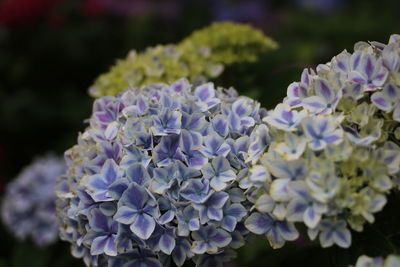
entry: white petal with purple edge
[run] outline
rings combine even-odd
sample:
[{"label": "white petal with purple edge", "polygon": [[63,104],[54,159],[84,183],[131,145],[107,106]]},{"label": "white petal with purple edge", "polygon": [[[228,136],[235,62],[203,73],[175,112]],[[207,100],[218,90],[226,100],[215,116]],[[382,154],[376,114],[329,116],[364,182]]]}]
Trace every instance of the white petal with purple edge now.
[{"label": "white petal with purple edge", "polygon": [[260,235],[265,233],[271,229],[273,222],[273,221],[268,215],[259,213],[253,213],[246,219],[245,224],[246,228],[250,231],[256,234]]},{"label": "white petal with purple edge", "polygon": [[114,219],[119,222],[125,224],[129,224],[133,223],[137,216],[137,211],[130,208],[126,206],[121,206],[123,207],[119,207],[115,215],[114,214]]},{"label": "white petal with purple edge", "polygon": [[326,108],[327,106],[327,104],[323,98],[318,96],[310,96],[312,97],[308,97],[302,100],[302,103],[303,107],[311,112],[316,113],[320,112]]},{"label": "white petal with purple edge", "polygon": [[380,91],[381,92],[375,92],[371,97],[371,102],[380,109],[386,111],[386,112],[390,112],[393,108],[391,99],[387,97],[384,93]]},{"label": "white petal with purple edge", "polygon": [[317,213],[313,207],[308,207],[305,211],[303,216],[304,222],[309,228],[314,228],[317,226],[321,219],[321,215]]},{"label": "white petal with purple edge", "polygon": [[346,228],[340,228],[342,229],[337,229],[333,234],[333,239],[335,243],[339,246],[343,248],[347,248],[350,247],[351,243],[351,235],[350,231]]},{"label": "white petal with purple edge", "polygon": [[107,241],[104,250],[105,254],[109,256],[117,256],[117,250],[115,242],[115,237],[114,235],[107,237]]},{"label": "white petal with purple edge", "polygon": [[175,244],[175,240],[172,236],[165,234],[161,236],[159,243],[159,247],[162,252],[168,255],[171,255],[172,252],[175,247],[176,243]]},{"label": "white petal with purple edge", "polygon": [[91,245],[90,252],[93,255],[98,255],[103,253],[107,242],[108,237],[106,236],[99,236],[94,239]]},{"label": "white petal with purple edge", "polygon": [[134,234],[135,234],[140,238],[146,240],[150,237],[153,232],[155,228],[155,222],[153,218],[146,214],[141,214],[136,217],[135,221],[131,224],[130,228]]},{"label": "white petal with purple edge", "polygon": [[282,178],[280,179],[276,179],[271,183],[270,192],[271,197],[276,201],[288,201],[290,198],[287,187],[289,185],[290,181],[290,179]]},{"label": "white petal with purple edge", "polygon": [[105,136],[107,140],[113,140],[117,135],[119,128],[119,123],[117,121],[113,121],[115,122],[110,123],[107,127],[104,133],[104,137]]},{"label": "white petal with purple edge", "polygon": [[249,176],[250,181],[262,183],[265,182],[270,181],[271,179],[270,173],[268,171],[265,166],[259,165],[255,165],[257,166],[253,166],[250,170],[250,178]]},{"label": "white petal with purple edge", "polygon": [[192,244],[191,251],[196,254],[204,254],[207,250],[207,244],[205,242],[201,241],[194,241]]},{"label": "white petal with purple edge", "polygon": [[356,71],[351,71],[349,75],[349,79],[354,82],[362,85],[366,84],[367,82],[366,78],[360,73]]}]

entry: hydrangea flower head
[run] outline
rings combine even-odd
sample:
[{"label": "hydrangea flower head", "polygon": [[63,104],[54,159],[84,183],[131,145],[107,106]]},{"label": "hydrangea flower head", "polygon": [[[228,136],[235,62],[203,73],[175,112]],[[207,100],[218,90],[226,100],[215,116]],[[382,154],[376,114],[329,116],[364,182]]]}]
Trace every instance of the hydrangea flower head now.
[{"label": "hydrangea flower head", "polygon": [[351,230],[361,232],[366,222],[374,223],[374,214],[382,210],[387,201],[386,195],[399,186],[400,144],[397,133],[400,125],[400,75],[400,37],[394,34],[387,45],[375,42],[369,43],[357,42],[353,55],[345,51],[333,58],[331,62],[317,66],[316,70],[304,70],[301,76],[301,81],[290,84],[287,90],[287,97],[263,118],[263,130],[255,130],[250,138],[254,145],[249,146],[246,162],[252,162],[251,175],[246,185],[249,198],[253,203],[254,211],[245,221],[246,228],[256,234],[266,235],[272,247],[281,247],[284,243],[298,236],[295,223],[303,223],[307,228],[310,239],[318,239],[322,247],[328,247],[334,245],[347,248],[351,245]]},{"label": "hydrangea flower head", "polygon": [[58,225],[56,215],[56,207],[55,203],[56,199],[55,188],[57,178],[66,170],[65,162],[61,159],[49,155],[35,160],[32,164],[26,167],[15,180],[8,184],[6,190],[2,205],[1,213],[3,221],[17,238],[23,240],[30,237],[37,246],[45,246],[55,242],[58,237]]},{"label": "hydrangea flower head", "polygon": [[266,36],[260,31],[248,25],[229,22],[217,22],[203,29],[198,30],[177,44],[163,45],[148,48],[142,52],[131,51],[126,59],[118,61],[116,65],[112,67],[109,72],[101,75],[90,88],[89,92],[92,96],[97,97],[109,95],[115,95],[131,87],[138,87],[155,83],[172,83],[176,80],[185,77],[195,84],[201,84],[208,80],[218,77],[223,71],[224,67],[235,63],[252,62],[256,61],[261,54],[271,50],[276,49],[277,45],[273,40]]},{"label": "hydrangea flower head", "polygon": [[231,258],[230,248],[240,248],[249,232],[243,227],[250,203],[245,196],[245,188],[238,186],[249,171],[250,164],[245,161],[252,133],[261,123],[265,113],[258,103],[247,97],[240,96],[232,89],[215,88],[211,82],[194,87],[184,78],[170,85],[158,84],[129,89],[115,97],[103,97],[95,101],[89,127],[78,137],[78,144],[65,153],[68,166],[67,175],[58,181],[58,213],[61,223],[61,238],[71,243],[75,256],[84,258],[87,265],[132,266],[163,266],[171,261],[180,267],[187,259],[193,259],[197,265],[202,266]]}]

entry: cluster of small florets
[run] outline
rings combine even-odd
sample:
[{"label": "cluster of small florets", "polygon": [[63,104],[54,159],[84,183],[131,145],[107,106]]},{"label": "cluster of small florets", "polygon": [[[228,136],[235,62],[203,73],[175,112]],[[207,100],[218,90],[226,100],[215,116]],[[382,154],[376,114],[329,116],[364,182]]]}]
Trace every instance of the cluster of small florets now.
[{"label": "cluster of small florets", "polygon": [[95,97],[115,95],[131,87],[139,87],[150,84],[163,82],[169,84],[183,77],[187,78],[194,84],[200,84],[217,77],[223,72],[225,66],[235,63],[251,62],[256,60],[262,53],[276,48],[277,44],[258,30],[248,25],[226,22],[220,22],[195,32],[178,44],[152,46],[139,54],[135,51],[131,51],[126,59],[118,61],[116,65],[112,67],[109,72],[101,75],[91,87],[89,91],[91,95]]},{"label": "cluster of small florets", "polygon": [[186,43],[184,46],[180,45],[160,45],[148,48],[143,53],[138,53],[134,50],[130,52],[126,59],[118,61],[116,65],[112,67],[109,72],[101,75],[96,80],[94,84],[90,87],[89,92],[93,97],[98,97],[111,95],[115,95],[131,87],[138,87],[160,82],[171,83],[182,77],[187,77],[192,82],[196,84],[202,83],[209,79],[217,77],[224,71],[224,65],[211,60],[211,51],[209,47],[205,46],[196,46],[191,43]]},{"label": "cluster of small florets", "polygon": [[45,246],[55,242],[58,238],[58,226],[55,212],[56,210],[55,204],[56,196],[54,191],[57,179],[66,169],[65,163],[62,159],[52,156],[48,156],[36,160],[29,166],[24,169],[18,177],[7,186],[5,195],[3,200],[1,213],[3,221],[17,238],[23,240],[31,236],[34,243],[39,246]]},{"label": "cluster of small florets", "polygon": [[299,222],[304,223],[312,240],[318,237],[322,247],[337,245],[347,249],[351,244],[351,235],[350,228],[356,231],[362,231],[365,222],[374,223],[374,214],[382,210],[387,201],[386,196],[392,188],[397,186],[400,162],[399,134],[400,110],[400,36],[393,35],[387,45],[374,42],[369,44],[362,42],[355,45],[355,52],[351,54],[345,51],[333,58],[331,62],[317,67],[316,71],[304,69],[300,82],[292,83],[288,88],[287,97],[262,120],[267,124],[263,130],[259,132],[259,142],[250,147],[247,161],[253,163],[250,173],[249,191],[256,210],[246,221],[247,228],[257,234],[265,234],[273,247],[281,247],[286,241],[296,239],[298,234],[293,223]]},{"label": "cluster of small florets", "polygon": [[111,266],[162,266],[171,261],[180,266],[188,259],[193,259],[198,266],[216,266],[233,255],[229,248],[237,248],[244,244],[244,239],[249,232],[244,228],[244,221],[252,204],[246,199],[245,192],[239,185],[246,182],[249,164],[245,163],[246,154],[251,143],[250,135],[266,113],[258,103],[246,97],[237,96],[236,90],[215,89],[213,83],[206,83],[194,88],[184,78],[170,85],[158,84],[128,90],[115,97],[104,97],[96,100],[89,126],[79,137],[78,144],[65,153],[69,168],[66,176],[59,180],[57,192],[59,197],[58,212],[62,239],[72,243],[73,255],[84,258],[86,264],[95,266],[107,263]]},{"label": "cluster of small florets", "polygon": [[358,258],[355,267],[399,267],[400,265],[400,256],[396,255],[390,255],[385,258],[380,257],[376,257],[372,258],[365,255],[363,255]]}]

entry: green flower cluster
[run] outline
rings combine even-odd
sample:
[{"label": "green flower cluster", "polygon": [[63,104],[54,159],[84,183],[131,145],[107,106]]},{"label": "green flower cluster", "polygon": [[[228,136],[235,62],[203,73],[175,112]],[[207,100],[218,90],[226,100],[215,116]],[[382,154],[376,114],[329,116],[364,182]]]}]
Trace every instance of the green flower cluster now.
[{"label": "green flower cluster", "polygon": [[196,31],[191,35],[178,44],[162,45],[151,47],[140,53],[135,51],[131,51],[126,59],[118,61],[116,65],[112,67],[109,72],[101,75],[89,89],[89,93],[94,97],[99,97],[107,95],[114,95],[131,87],[136,87],[156,83],[171,83],[183,77],[188,78],[193,84],[200,84],[210,79],[218,77],[223,71],[225,65],[244,62],[253,62],[263,53],[276,48],[277,44],[261,32],[247,25],[239,24],[228,22],[216,23],[201,30]]},{"label": "green flower cluster", "polygon": [[182,42],[182,44],[189,43],[194,46],[201,46],[208,47],[212,50],[211,58],[214,62],[218,62],[226,65],[244,62],[253,62],[258,59],[259,55],[269,50],[277,48],[277,44],[272,40],[264,35],[261,31],[255,29],[248,25],[231,23],[232,22],[224,22],[220,23],[215,23],[204,29],[196,31],[190,36]]}]

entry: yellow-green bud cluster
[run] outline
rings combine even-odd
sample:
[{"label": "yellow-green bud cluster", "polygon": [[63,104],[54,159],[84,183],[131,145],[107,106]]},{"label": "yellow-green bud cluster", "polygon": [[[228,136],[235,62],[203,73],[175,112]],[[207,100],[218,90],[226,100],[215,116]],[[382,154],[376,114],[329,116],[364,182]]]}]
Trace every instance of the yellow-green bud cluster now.
[{"label": "yellow-green bud cluster", "polygon": [[197,84],[203,83],[207,80],[218,77],[223,71],[225,66],[235,63],[250,62],[256,61],[260,54],[276,48],[277,44],[261,32],[247,25],[224,22],[222,23],[215,23],[201,30],[196,31],[190,36],[178,44],[162,45],[151,47],[142,52],[138,53],[134,50],[130,52],[126,59],[120,60],[113,66],[109,72],[101,75],[90,88],[89,93],[94,97],[99,97],[109,95],[114,95],[131,87],[139,87],[145,85],[156,83],[171,83],[181,78],[188,78],[192,83]]}]

